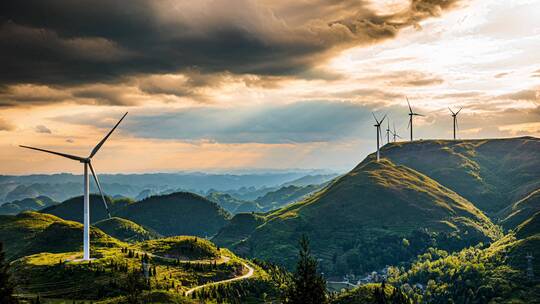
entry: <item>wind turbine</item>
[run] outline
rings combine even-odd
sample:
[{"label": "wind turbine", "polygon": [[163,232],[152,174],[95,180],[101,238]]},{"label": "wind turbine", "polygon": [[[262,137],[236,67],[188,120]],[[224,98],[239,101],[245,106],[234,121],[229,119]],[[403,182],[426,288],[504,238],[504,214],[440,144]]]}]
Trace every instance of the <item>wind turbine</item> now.
[{"label": "wind turbine", "polygon": [[424,116],[424,115],[417,113],[413,112],[413,111],[409,102],[408,98],[406,97],[409,109],[409,121],[408,128],[410,128],[410,141],[413,141],[413,116]]},{"label": "wind turbine", "polygon": [[454,113],[452,110],[453,109],[448,108],[452,114],[453,120],[453,139],[456,140],[456,130],[458,126],[457,120],[457,116],[462,109],[461,107],[457,112]]},{"label": "wind turbine", "polygon": [[384,115],[382,119],[379,121],[373,113],[372,114],[376,122],[376,124],[375,124],[377,135],[376,133],[377,139],[377,161],[379,161],[380,157],[380,139],[382,139],[382,135],[380,127],[381,127],[381,123],[383,122],[386,117],[386,115]]},{"label": "wind turbine", "polygon": [[58,152],[27,146],[20,145],[20,147],[53,154],[77,161],[84,164],[83,187],[84,191],[84,214],[83,253],[83,261],[90,261],[90,212],[88,168],[90,168],[93,177],[99,190],[109,218],[111,217],[104,195],[97,176],[91,162],[92,157],[94,156],[128,113],[126,112],[122,117],[106,136],[95,146],[88,157],[81,157]]},{"label": "wind turbine", "polygon": [[393,127],[393,133],[392,131],[393,138],[393,142],[396,142],[396,138],[400,138],[402,137],[398,135],[396,131],[395,124],[394,122]]},{"label": "wind turbine", "polygon": [[387,127],[386,131],[387,143],[390,143],[390,137],[391,129],[390,131],[389,118],[387,121]]}]

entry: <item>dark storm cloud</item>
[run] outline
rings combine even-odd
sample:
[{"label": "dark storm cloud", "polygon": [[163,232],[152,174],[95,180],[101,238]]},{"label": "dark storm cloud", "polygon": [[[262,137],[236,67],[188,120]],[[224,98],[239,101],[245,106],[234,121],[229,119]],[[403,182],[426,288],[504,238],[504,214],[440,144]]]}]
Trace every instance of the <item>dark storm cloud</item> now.
[{"label": "dark storm cloud", "polygon": [[438,15],[441,11],[453,7],[458,0],[414,0],[406,10],[386,14],[374,13],[364,1],[343,1],[343,5],[322,1],[311,1],[302,8],[286,2],[273,1],[264,6],[251,0],[190,2],[186,1],[142,1],[97,0],[91,1],[51,0],[18,1],[0,1],[0,64],[2,68],[0,84],[27,83],[67,85],[99,82],[118,81],[127,76],[176,72],[195,67],[203,73],[229,72],[237,74],[276,75],[301,75],[332,53],[348,46],[372,42],[392,37],[403,27],[415,24],[425,18]]}]

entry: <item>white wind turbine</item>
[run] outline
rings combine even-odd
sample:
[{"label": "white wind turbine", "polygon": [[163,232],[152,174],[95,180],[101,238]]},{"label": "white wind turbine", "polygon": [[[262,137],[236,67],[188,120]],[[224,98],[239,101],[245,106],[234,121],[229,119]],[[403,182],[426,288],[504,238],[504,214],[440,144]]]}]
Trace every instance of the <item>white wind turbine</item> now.
[{"label": "white wind turbine", "polygon": [[413,116],[424,116],[424,115],[417,113],[413,112],[413,111],[409,102],[408,98],[406,97],[409,109],[409,121],[408,128],[410,128],[410,141],[413,141]]},{"label": "white wind turbine", "polygon": [[456,130],[458,126],[457,120],[457,116],[460,112],[463,109],[461,108],[456,112],[455,113],[451,110],[453,109],[448,108],[452,114],[453,120],[453,139],[456,140]]},{"label": "white wind turbine", "polygon": [[395,139],[400,138],[402,137],[399,135],[398,134],[395,127],[395,122],[393,125],[393,133],[392,131],[393,140],[394,144],[397,140]]},{"label": "white wind turbine", "polygon": [[104,195],[97,176],[92,166],[91,161],[92,157],[98,152],[101,147],[128,113],[126,112],[118,122],[111,130],[93,149],[88,157],[81,157],[52,151],[33,147],[20,145],[20,147],[53,154],[77,161],[84,164],[83,186],[84,192],[84,214],[83,253],[83,260],[86,261],[90,260],[90,212],[88,168],[90,168],[93,177],[100,192],[104,204],[109,217],[110,219],[110,215]]},{"label": "white wind turbine", "polygon": [[381,127],[381,123],[383,122],[386,117],[386,115],[384,115],[382,119],[379,121],[373,113],[372,114],[376,122],[376,124],[375,124],[377,135],[376,133],[377,139],[377,161],[381,160],[380,159],[380,139],[382,142],[382,135],[380,127]]},{"label": "white wind turbine", "polygon": [[387,119],[387,127],[386,131],[387,143],[390,143],[390,134],[391,132],[389,123],[389,119]]}]

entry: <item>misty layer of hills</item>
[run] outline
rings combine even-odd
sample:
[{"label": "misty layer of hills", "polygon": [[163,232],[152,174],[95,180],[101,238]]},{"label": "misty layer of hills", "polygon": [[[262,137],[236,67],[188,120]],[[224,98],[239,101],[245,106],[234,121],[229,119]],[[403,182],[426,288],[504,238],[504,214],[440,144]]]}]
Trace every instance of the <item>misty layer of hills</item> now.
[{"label": "misty layer of hills", "polygon": [[[531,277],[531,272],[540,274],[540,259],[528,262],[526,256],[540,257],[540,138],[523,137],[507,139],[447,141],[437,140],[391,143],[381,149],[382,160],[378,161],[371,154],[345,175],[308,175],[257,187],[245,185],[234,190],[211,187],[199,194],[185,191],[157,192],[147,189],[133,198],[106,197],[113,217],[109,219],[99,196],[92,195],[91,223],[101,229],[93,232],[97,246],[107,246],[120,241],[136,243],[180,235],[192,235],[211,239],[216,245],[230,249],[237,255],[272,262],[289,270],[294,268],[297,258],[297,241],[304,234],[311,240],[312,252],[326,276],[339,279],[346,275],[357,279],[384,269],[386,279],[402,289],[410,299],[423,299],[424,303],[445,303],[449,299],[456,303],[528,303],[540,293],[540,288]],[[82,222],[82,199],[81,195],[59,202],[41,197],[16,201],[4,206],[13,214],[25,208],[40,211],[0,216],[0,238],[5,239],[8,256],[12,259],[41,251],[58,252],[76,247],[64,243],[57,246],[52,242],[43,243],[32,238],[37,222],[48,222],[47,227],[39,230],[40,238],[55,241],[66,233],[73,242],[77,239],[73,222]],[[373,285],[368,284],[339,295],[333,303],[373,303],[368,300],[357,301],[373,295]]]}]

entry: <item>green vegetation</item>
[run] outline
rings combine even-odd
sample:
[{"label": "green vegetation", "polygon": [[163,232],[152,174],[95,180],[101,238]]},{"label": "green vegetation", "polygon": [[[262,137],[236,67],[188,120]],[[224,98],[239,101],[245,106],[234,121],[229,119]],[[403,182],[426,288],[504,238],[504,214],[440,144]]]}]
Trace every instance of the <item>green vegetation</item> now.
[{"label": "green vegetation", "polygon": [[397,164],[404,165],[428,176],[472,202],[477,207],[491,216],[526,196],[533,191],[540,188],[540,159],[537,154],[540,149],[540,139],[531,137],[522,137],[520,138],[469,140],[434,140],[392,143],[384,146],[381,152],[384,157]]},{"label": "green vegetation", "polygon": [[[339,178],[326,188],[310,198],[262,216],[265,221],[232,221],[214,239],[217,245],[231,246],[236,252],[285,265],[290,269],[294,266],[295,252],[294,240],[304,233],[310,237],[313,245],[313,254],[322,260],[321,265],[323,271],[328,274],[363,273],[379,269],[387,265],[408,261],[431,246],[455,250],[482,242],[488,242],[498,238],[501,233],[483,213],[461,196],[426,176],[406,167],[396,165],[386,159],[376,163],[370,156],[349,173]],[[248,228],[256,228],[248,232]]]},{"label": "green vegetation", "polygon": [[247,201],[238,199],[227,193],[217,192],[212,192],[206,196],[206,198],[216,203],[224,209],[228,211],[229,213],[233,214],[245,212],[253,212],[260,211],[263,209],[255,202]]},{"label": "green vegetation", "polygon": [[[83,200],[83,196],[78,196],[69,199],[59,204],[41,210],[40,212],[54,215],[66,220],[76,221],[82,223],[83,221],[83,212],[84,205]],[[90,194],[90,201],[91,215],[90,222],[94,223],[108,218],[108,215],[100,195],[94,194]],[[105,197],[109,209],[112,215],[116,214],[121,209],[128,205],[133,204],[132,200],[126,198],[114,199],[107,196]]]},{"label": "green vegetation", "polygon": [[[79,223],[71,221],[67,221],[52,215],[28,211],[15,215],[6,215],[0,216],[0,238],[5,244],[6,257],[11,260],[37,253],[44,252],[58,253],[61,252],[78,251],[82,247],[83,225]],[[123,246],[123,243],[109,236],[96,228],[92,228],[90,232],[91,246],[110,247],[118,247]]]},{"label": "green vegetation", "polygon": [[230,216],[229,214],[215,203],[199,195],[187,192],[178,192],[167,195],[153,196],[129,205],[114,213],[114,215],[123,218],[128,219],[140,225],[152,229],[160,234],[165,236],[180,235],[211,236],[217,233],[219,229],[226,224]]},{"label": "green vegetation", "polygon": [[292,282],[290,285],[286,295],[285,303],[298,304],[322,304],[327,302],[326,293],[326,285],[325,281],[321,275],[317,273],[317,261],[311,254],[309,246],[309,241],[305,235],[303,235],[299,242],[299,256]]},{"label": "green vegetation", "polygon": [[9,262],[5,258],[5,253],[3,249],[3,244],[4,243],[0,242],[0,303],[7,304],[12,304],[16,303],[14,296],[13,298],[14,289],[14,285],[11,280],[10,267]]},{"label": "green vegetation", "polygon": [[351,290],[343,292],[334,296],[330,302],[332,304],[406,304],[413,303],[400,289],[384,283],[373,283],[362,285]]},{"label": "green vegetation", "polygon": [[275,191],[271,191],[260,197],[255,200],[261,207],[265,211],[274,210],[289,204],[302,198],[305,196],[318,190],[323,186],[321,185],[314,185],[300,186],[291,185],[282,187]]},{"label": "green vegetation", "polygon": [[23,211],[36,211],[45,208],[58,203],[46,196],[39,196],[34,198],[26,198],[21,200],[17,200],[7,203],[0,205],[0,214],[4,214],[11,215],[19,213]]},{"label": "green vegetation", "polygon": [[540,212],[540,188],[528,195],[524,198],[520,200],[508,207],[499,212],[497,216],[501,219],[500,223],[504,228],[509,229],[513,229],[515,228],[524,221],[533,216],[535,213]]},{"label": "green vegetation", "polygon": [[161,236],[157,233],[145,228],[131,221],[117,217],[113,217],[109,219],[105,219],[95,223],[93,226],[100,229],[109,235],[113,237],[122,241],[129,242],[135,242],[156,239]]},{"label": "green vegetation", "polygon": [[188,236],[175,236],[177,237],[172,237],[147,241],[137,245],[141,250],[159,256],[183,260],[215,259],[220,257],[219,249],[212,243],[206,240],[200,238]]}]

